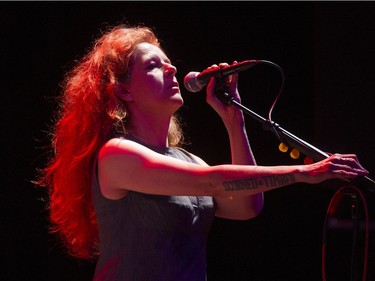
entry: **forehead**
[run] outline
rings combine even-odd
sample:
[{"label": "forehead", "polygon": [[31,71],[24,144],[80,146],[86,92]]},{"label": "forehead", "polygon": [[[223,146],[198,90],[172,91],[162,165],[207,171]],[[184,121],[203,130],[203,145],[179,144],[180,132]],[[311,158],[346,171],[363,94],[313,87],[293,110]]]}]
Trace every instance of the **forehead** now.
[{"label": "forehead", "polygon": [[134,61],[135,60],[140,60],[138,59],[145,60],[151,57],[156,56],[163,57],[161,58],[167,59],[167,57],[163,51],[158,47],[154,45],[147,43],[144,42],[137,45],[134,50],[132,56]]}]

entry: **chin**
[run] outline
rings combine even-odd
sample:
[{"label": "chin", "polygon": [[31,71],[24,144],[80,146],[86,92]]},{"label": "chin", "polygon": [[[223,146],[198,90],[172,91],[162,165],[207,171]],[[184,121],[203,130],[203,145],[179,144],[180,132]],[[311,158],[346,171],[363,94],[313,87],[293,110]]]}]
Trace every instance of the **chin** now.
[{"label": "chin", "polygon": [[179,100],[174,100],[173,108],[173,112],[176,113],[183,105],[183,100],[181,99]]},{"label": "chin", "polygon": [[181,102],[176,102],[176,111],[182,107],[183,105],[183,100],[179,101]]},{"label": "chin", "polygon": [[180,104],[180,106],[182,106],[184,102],[184,101],[180,93],[177,94],[172,97],[172,99],[176,104]]}]

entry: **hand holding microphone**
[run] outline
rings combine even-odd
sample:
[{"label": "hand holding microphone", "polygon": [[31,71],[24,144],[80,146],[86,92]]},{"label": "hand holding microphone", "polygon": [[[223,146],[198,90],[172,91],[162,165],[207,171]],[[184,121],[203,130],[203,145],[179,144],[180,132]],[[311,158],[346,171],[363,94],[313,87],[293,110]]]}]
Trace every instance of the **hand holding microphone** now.
[{"label": "hand holding microphone", "polygon": [[184,79],[184,85],[187,90],[191,92],[197,92],[203,89],[208,83],[212,77],[222,78],[241,71],[247,70],[256,65],[259,62],[255,60],[247,60],[241,62],[226,66],[221,68],[217,68],[211,69],[209,68],[201,72],[191,72],[186,75]]},{"label": "hand holding microphone", "polygon": [[[240,95],[238,91],[238,71],[234,71],[238,65],[236,61],[229,65],[226,63],[221,63],[218,65],[213,65],[200,73],[190,72],[194,74],[194,75],[191,81],[200,83],[199,89],[195,90],[195,92],[201,89],[207,84],[206,93],[206,101],[218,114],[222,119],[227,128],[232,127],[234,123],[236,126],[243,123],[243,116],[242,112],[239,108],[230,106],[231,102],[235,101],[239,104],[241,102]],[[224,75],[222,74],[224,69]],[[220,78],[218,79],[212,79],[214,78]],[[196,86],[196,84],[192,84]]]}]

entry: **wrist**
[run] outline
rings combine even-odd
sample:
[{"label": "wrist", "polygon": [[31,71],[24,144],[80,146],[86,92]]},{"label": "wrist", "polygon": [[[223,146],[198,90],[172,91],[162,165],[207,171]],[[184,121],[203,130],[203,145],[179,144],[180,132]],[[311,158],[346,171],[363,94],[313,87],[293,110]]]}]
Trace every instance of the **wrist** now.
[{"label": "wrist", "polygon": [[295,171],[294,171],[296,182],[299,182],[310,183],[310,179],[309,174],[307,171],[307,166],[309,165],[299,165],[295,166]]},{"label": "wrist", "polygon": [[224,124],[228,131],[233,130],[244,129],[245,127],[245,123],[244,116],[242,112],[237,112],[234,114],[232,114],[223,118],[222,119]]}]

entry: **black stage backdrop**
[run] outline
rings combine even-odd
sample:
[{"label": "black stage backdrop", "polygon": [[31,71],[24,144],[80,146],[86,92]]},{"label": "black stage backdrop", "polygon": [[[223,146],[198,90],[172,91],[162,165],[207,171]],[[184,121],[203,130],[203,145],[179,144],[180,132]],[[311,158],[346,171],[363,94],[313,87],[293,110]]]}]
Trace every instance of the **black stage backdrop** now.
[{"label": "black stage backdrop", "polygon": [[[373,177],[375,170],[374,155],[375,55],[375,2],[108,2],[2,2],[0,6],[1,46],[1,174],[1,263],[0,280],[9,281],[15,280],[56,281],[60,280],[83,281],[91,280],[95,264],[75,260],[67,256],[55,236],[48,233],[46,190],[36,189],[30,182],[35,176],[35,170],[46,162],[45,147],[48,143],[46,131],[51,123],[51,116],[56,105],[54,99],[59,93],[59,83],[74,61],[83,55],[99,31],[119,23],[144,24],[155,28],[168,55],[177,66],[179,81],[190,71],[200,71],[215,63],[258,59],[269,60],[281,66],[287,74],[286,87],[273,113],[273,119],[287,130],[327,152],[355,152]],[[339,186],[335,181],[314,186],[299,184],[265,194],[265,207],[261,215],[254,220],[242,222],[215,220],[208,242],[208,281],[270,280],[309,281],[321,280],[321,251],[323,222],[328,203]],[[206,104],[203,93],[190,94],[180,86],[186,103],[181,112],[190,144],[187,149],[201,156],[210,164],[228,163],[230,159],[226,133],[219,119]],[[280,76],[276,69],[264,64],[241,73],[239,83],[244,105],[265,117],[280,85]],[[289,156],[278,151],[278,140],[253,119],[247,117],[247,130],[259,165],[300,164],[303,159],[292,160]],[[350,280],[351,229],[332,230],[327,256],[329,280]],[[374,230],[370,234],[369,280],[374,280]],[[373,224],[374,216],[374,193],[365,192]],[[342,209],[350,211],[350,203],[342,201]],[[356,258],[355,267],[360,270],[362,265],[360,257]]]}]

